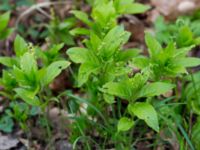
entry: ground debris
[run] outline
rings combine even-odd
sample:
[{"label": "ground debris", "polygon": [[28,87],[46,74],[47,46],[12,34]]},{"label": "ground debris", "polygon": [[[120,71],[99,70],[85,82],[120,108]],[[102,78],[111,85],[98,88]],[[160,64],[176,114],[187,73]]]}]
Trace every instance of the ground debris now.
[{"label": "ground debris", "polygon": [[18,145],[19,141],[18,139],[8,136],[6,136],[0,135],[0,150],[6,150],[16,147]]}]

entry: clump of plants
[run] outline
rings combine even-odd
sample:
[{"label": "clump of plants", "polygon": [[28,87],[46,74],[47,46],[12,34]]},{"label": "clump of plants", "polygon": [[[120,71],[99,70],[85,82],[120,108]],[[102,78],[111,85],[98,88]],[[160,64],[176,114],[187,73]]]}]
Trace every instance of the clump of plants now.
[{"label": "clump of plants", "polygon": [[[90,105],[86,108],[87,114],[81,116],[75,123],[78,127],[73,130],[71,131],[75,141],[81,136],[85,136],[85,140],[94,142],[90,138],[87,140],[87,136],[81,132],[87,132],[88,128],[85,126],[80,126],[80,124],[90,124],[92,129],[92,124],[96,124],[96,126],[104,121],[105,130],[100,127],[95,127],[93,132],[97,132],[103,141],[108,140],[119,149],[130,148],[135,139],[132,137],[139,122],[138,118],[145,121],[147,125],[159,133],[159,118],[156,110],[154,104],[158,99],[162,99],[160,96],[172,91],[176,86],[176,78],[188,73],[187,72],[186,67],[193,67],[200,64],[200,59],[187,56],[189,51],[194,47],[195,42],[190,43],[187,45],[183,45],[179,42],[174,40],[168,41],[167,46],[162,47],[162,45],[150,34],[146,32],[145,41],[148,48],[149,57],[140,54],[142,50],[134,49],[123,49],[124,44],[128,41],[130,34],[129,32],[125,31],[123,27],[116,24],[116,17],[125,13],[135,13],[133,12],[126,12],[131,5],[134,12],[134,3],[125,3],[121,1],[112,1],[110,2],[106,2],[94,3],[91,16],[94,21],[92,23],[87,14],[77,11],[72,11],[73,14],[89,26],[89,28],[87,32],[88,38],[83,41],[84,47],[78,47],[70,48],[67,53],[73,62],[80,64],[77,76],[75,76],[77,83],[77,87],[83,87],[83,90],[87,93],[90,104],[102,112],[104,112],[102,121],[101,115],[97,118],[94,111],[92,113]],[[188,40],[180,35],[182,39],[176,38],[184,43]],[[81,131],[80,132],[76,139],[74,133],[75,131],[77,135],[77,128]],[[88,115],[94,119],[87,120]],[[139,13],[146,10],[147,9],[140,9]],[[134,68],[139,69],[139,72],[132,69]],[[97,144],[101,147],[106,145]],[[182,46],[176,47],[177,44]],[[121,8],[121,3],[124,7]],[[111,11],[106,11],[106,8]],[[180,34],[184,33],[181,30]]]},{"label": "clump of plants", "polygon": [[192,17],[184,16],[186,17],[180,17],[174,22],[170,23],[165,22],[163,17],[159,16],[161,17],[158,17],[154,25],[156,30],[156,37],[159,42],[163,44],[166,44],[170,42],[176,42],[176,43],[179,48],[188,46],[193,45],[199,45],[200,42],[199,37],[200,33],[198,29],[199,23],[200,23],[198,19],[194,19],[193,21]]},{"label": "clump of plants", "polygon": [[[1,95],[10,100],[10,102],[2,117],[0,117],[0,130],[7,132],[12,132],[16,121],[25,132],[31,132],[26,122],[33,117],[42,116],[48,137],[47,143],[51,141],[52,135],[51,131],[52,129],[48,119],[48,111],[50,102],[55,103],[64,102],[62,107],[67,111],[70,124],[66,125],[70,129],[69,134],[69,140],[72,144],[73,149],[137,149],[136,144],[146,138],[154,143],[148,146],[152,149],[159,145],[166,145],[168,146],[173,144],[169,139],[173,139],[177,141],[180,149],[184,149],[186,144],[192,150],[199,148],[199,143],[197,142],[200,138],[198,134],[200,130],[199,119],[200,98],[198,91],[200,87],[199,80],[199,72],[193,74],[191,68],[196,67],[200,65],[200,59],[191,55],[193,49],[200,45],[199,35],[194,27],[194,23],[191,18],[187,21],[179,20],[175,23],[166,24],[162,18],[158,19],[155,24],[155,34],[145,32],[145,49],[133,48],[125,48],[129,40],[131,33],[127,31],[122,24],[118,24],[118,18],[122,17],[127,14],[131,15],[143,13],[151,7],[129,0],[103,0],[91,1],[87,1],[91,6],[91,14],[89,15],[85,12],[77,10],[70,11],[77,19],[85,24],[85,27],[79,27],[72,29],[77,21],[73,16],[62,23],[53,13],[53,19],[48,26],[49,32],[50,45],[46,50],[25,41],[21,36],[17,35],[14,42],[14,56],[0,56],[0,63],[4,66],[0,80],[0,85],[4,88],[0,92]],[[74,82],[73,89],[67,89],[54,94],[49,85],[68,67]],[[12,30],[7,28],[9,17],[9,12],[0,16],[0,21],[4,22],[0,26],[0,36],[2,40],[8,37]],[[63,54],[64,44],[68,46],[76,44],[75,38],[82,41],[74,47],[68,48],[66,52],[68,59]],[[194,118],[195,123],[191,122]]]},{"label": "clump of plants", "polygon": [[[60,74],[62,70],[66,69],[70,64],[70,62],[56,58],[58,57],[57,52],[61,49],[63,45],[56,45],[47,52],[38,50],[31,44],[26,43],[22,37],[17,36],[14,42],[14,46],[15,56],[7,57],[9,56],[4,56],[0,57],[0,63],[4,65],[5,67],[2,72],[2,76],[0,80],[0,84],[3,88],[3,92],[2,90],[0,94],[12,101],[10,105],[10,109],[7,109],[5,117],[1,118],[1,129],[7,132],[11,132],[13,126],[12,119],[16,120],[25,131],[30,129],[26,126],[26,122],[28,118],[34,115],[42,114],[45,120],[46,120],[44,124],[46,125],[48,135],[50,138],[51,132],[50,126],[47,119],[47,114],[46,109],[50,101],[55,101],[53,97],[52,93],[48,85]],[[43,61],[39,65],[39,60]],[[28,109],[30,105],[31,109]],[[21,102],[22,99],[24,103]],[[8,126],[5,128],[3,127]]]}]

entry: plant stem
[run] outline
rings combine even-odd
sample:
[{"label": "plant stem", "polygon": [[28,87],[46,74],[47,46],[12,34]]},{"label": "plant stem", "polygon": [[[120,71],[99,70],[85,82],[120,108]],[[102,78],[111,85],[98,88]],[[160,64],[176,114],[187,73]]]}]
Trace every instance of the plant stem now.
[{"label": "plant stem", "polygon": [[48,111],[45,111],[45,107],[41,107],[42,113],[43,111],[43,116],[45,123],[47,133],[48,139],[49,142],[52,136],[51,131],[48,120]]}]

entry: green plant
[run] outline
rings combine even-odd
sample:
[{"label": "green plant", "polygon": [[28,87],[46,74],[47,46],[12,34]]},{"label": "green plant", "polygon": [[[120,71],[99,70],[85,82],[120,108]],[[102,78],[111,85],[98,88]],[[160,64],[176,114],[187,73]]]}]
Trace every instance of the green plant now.
[{"label": "green plant", "polygon": [[51,15],[52,19],[50,20],[49,24],[45,25],[47,26],[48,33],[47,31],[47,36],[50,40],[51,43],[55,44],[64,43],[69,46],[75,44],[73,37],[70,32],[70,30],[74,27],[76,23],[76,19],[73,17],[69,17],[66,19],[62,21],[57,17],[52,9]]},{"label": "green plant", "polygon": [[163,18],[164,17],[158,17],[154,25],[155,27],[156,34],[156,38],[161,44],[165,44],[165,45],[171,42],[175,42],[177,43],[177,47],[180,48],[193,45],[199,45],[200,43],[199,33],[198,29],[199,21],[191,21],[190,18],[186,17],[182,17],[178,18],[176,22],[168,23],[165,22]]},{"label": "green plant", "polygon": [[7,12],[1,15],[0,16],[0,23],[1,21],[0,26],[0,40],[6,39],[12,32],[14,30],[11,28],[7,28],[10,18],[10,12]]},{"label": "green plant", "polygon": [[[88,114],[94,117],[98,110],[102,112],[106,111],[108,104],[114,104],[114,96],[103,91],[106,89],[102,89],[104,84],[120,79],[128,78],[128,73],[131,73],[131,68],[127,64],[131,59],[139,54],[140,50],[134,49],[123,50],[123,45],[129,40],[130,33],[126,32],[122,26],[117,26],[117,19],[120,15],[125,14],[133,14],[140,13],[146,11],[149,7],[145,6],[141,4],[135,3],[131,0],[125,2],[120,0],[113,1],[95,1],[92,10],[91,18],[93,19],[93,22],[90,18],[86,13],[79,11],[71,11],[75,16],[86,24],[90,29],[81,28],[77,28],[71,31],[71,33],[80,35],[85,34],[89,36],[89,39],[84,39],[85,48],[76,47],[68,49],[67,53],[72,61],[76,63],[81,64],[76,78],[78,87],[84,87],[89,97],[89,104],[91,105],[86,108]],[[105,118],[109,120],[110,125],[105,124],[107,129],[111,132],[105,131],[106,136],[112,136],[116,128],[111,127],[110,124],[115,124],[109,116],[109,113],[100,118]],[[79,126],[76,128],[80,129],[80,133],[78,135],[76,133],[72,135],[77,135],[77,139],[73,138],[75,142],[78,138],[85,130],[84,126]],[[98,132],[102,132],[103,129],[101,127],[97,127]],[[80,122],[78,119],[75,126]],[[91,121],[83,119],[87,122]],[[78,131],[74,129],[72,132]]]},{"label": "green plant", "polygon": [[35,49],[36,53],[35,51],[37,57],[41,60],[42,65],[47,66],[56,61],[64,60],[65,59],[61,52],[60,52],[64,46],[63,42],[62,44],[54,44],[50,46],[47,50],[41,50],[41,48],[40,47],[36,47]]},{"label": "green plant", "polygon": [[[94,0],[92,7],[92,11],[91,16],[90,16],[89,16],[84,12],[76,10],[72,11],[71,11],[76,17],[87,25],[90,29],[90,30],[83,28],[77,28],[73,30],[71,30],[71,33],[74,35],[80,34],[80,35],[84,34],[89,35],[91,31],[95,34],[101,39],[105,37],[105,36],[110,30],[111,29],[117,25],[117,18],[125,14],[137,14],[142,13],[148,10],[151,7],[143,5],[139,3],[134,2],[134,0],[125,0],[127,1],[119,0],[110,0],[112,1],[104,0],[96,0],[95,2]],[[93,19],[91,21],[90,17]]]},{"label": "green plant", "polygon": [[159,80],[168,77],[175,77],[185,73],[186,75],[187,71],[186,69],[187,67],[191,67],[198,66],[200,63],[200,58],[188,57],[187,56],[190,50],[194,47],[193,45],[189,47],[185,47],[177,49],[175,43],[171,42],[165,47],[167,48],[162,48],[161,44],[151,35],[150,34],[146,34],[145,38],[147,46],[148,46],[149,54],[149,59],[148,57],[140,56],[138,58],[134,58],[133,61],[133,65],[134,65],[140,69],[150,68],[151,72],[151,78],[154,80]]},{"label": "green plant", "polygon": [[[173,113],[177,115],[170,115],[162,114],[162,118],[166,118],[164,120],[172,123],[169,123],[170,127],[176,135],[180,145],[180,149],[185,149],[184,146],[185,145],[184,140],[185,139],[191,150],[192,149],[199,148],[198,143],[194,142],[198,140],[197,134],[199,127],[198,121],[199,110],[199,99],[200,97],[198,93],[199,85],[199,72],[195,73],[188,74],[185,78],[181,78],[182,86],[182,90],[178,89],[177,88],[176,93],[177,97],[181,93],[181,98],[175,101],[180,101],[180,105],[175,108]],[[198,27],[200,23],[199,18],[199,10],[191,16],[182,16],[177,19],[176,23],[172,22],[173,23],[166,23],[162,17],[158,18],[155,24],[156,36],[157,40],[162,44],[166,45],[172,41],[176,42],[179,49],[185,49],[185,54],[188,53],[186,49],[190,49],[194,46],[199,46],[199,37],[200,33]],[[199,61],[196,57],[195,59],[191,58],[186,58],[189,60],[180,61],[180,59],[186,59],[180,57],[184,56],[173,57],[178,59],[175,60],[176,65],[180,65],[182,62],[182,68],[187,67],[199,65]],[[176,128],[174,128],[173,122],[176,122]],[[167,109],[172,112],[172,108],[170,107]],[[175,120],[179,117],[178,122]],[[164,68],[164,66],[160,66],[160,68]],[[180,136],[183,135],[184,139]],[[194,117],[197,121],[194,121]]]},{"label": "green plant", "polygon": [[200,136],[199,138],[200,126],[200,122],[198,117],[197,120],[195,124],[193,125],[192,130],[192,140],[194,143],[197,150],[198,150],[200,146],[198,140],[199,142]]},{"label": "green plant", "polygon": [[0,130],[6,133],[9,133],[13,131],[14,124],[13,120],[9,115],[5,114],[0,118]]},{"label": "green plant", "polygon": [[197,150],[199,147],[199,143],[197,142],[195,142],[199,140],[199,138],[198,134],[200,127],[199,121],[200,109],[200,96],[198,90],[199,92],[200,86],[200,82],[199,77],[200,73],[199,71],[195,73],[192,73],[185,78],[184,86],[182,94],[181,100],[186,102],[187,104],[187,109],[189,113],[190,111],[190,120],[194,118],[195,118],[195,121],[193,121],[189,124],[190,126],[191,134],[191,138],[194,145]]},{"label": "green plant", "polygon": [[[171,23],[166,23],[163,18],[158,18],[155,24],[155,35],[145,32],[145,50],[141,50],[137,48],[126,48],[131,34],[124,29],[123,25],[118,25],[118,18],[128,14],[132,15],[144,12],[150,8],[132,0],[86,0],[91,7],[91,16],[82,11],[72,10],[71,13],[86,25],[75,28],[77,21],[74,17],[70,17],[62,22],[51,10],[51,15],[45,14],[47,17],[51,18],[50,22],[39,25],[40,31],[37,31],[38,24],[28,29],[25,36],[31,34],[31,39],[38,43],[42,38],[46,37],[48,47],[44,49],[27,42],[20,36],[16,36],[14,43],[14,56],[0,56],[0,64],[4,66],[1,72],[0,84],[1,88],[0,93],[4,99],[5,105],[0,117],[0,130],[6,133],[11,133],[15,127],[16,121],[29,138],[32,125],[39,125],[39,128],[46,129],[47,139],[45,136],[42,140],[46,141],[47,149],[55,142],[52,133],[57,132],[57,126],[55,131],[52,127],[54,126],[54,116],[56,124],[63,124],[70,128],[66,132],[70,135],[68,140],[72,143],[73,149],[114,149],[118,150],[125,149],[143,149],[140,145],[145,143],[147,149],[171,149],[175,147],[181,150],[190,149],[192,150],[199,149],[200,113],[200,97],[199,92],[200,86],[199,73],[190,68],[200,65],[200,59],[193,57],[192,49],[196,48],[200,44],[199,19],[200,13],[197,13],[191,17],[182,17]],[[69,48],[66,52],[70,60],[75,63],[69,70],[75,83],[73,89],[71,86],[64,91],[52,90],[57,81],[61,81],[65,74],[63,74],[52,84],[53,80],[71,64],[62,53],[65,47],[75,45],[75,41],[73,36],[77,36],[80,46]],[[12,30],[7,28],[9,19],[9,13],[5,13],[0,18],[3,24],[0,24],[0,31],[2,39],[6,39]],[[15,6],[23,4],[24,0],[14,3],[13,8],[2,5],[0,9],[13,9]],[[67,118],[70,123],[65,124],[61,122],[67,114]],[[59,114],[53,110],[50,112],[52,106],[60,109]],[[35,21],[42,22],[41,18],[35,17]],[[58,107],[57,103],[53,103],[61,101],[61,105]],[[53,118],[52,125],[48,118]],[[43,30],[44,25],[47,29]],[[68,110],[66,114],[64,109]],[[10,100],[8,104],[6,100]],[[33,123],[33,118],[36,123]]]},{"label": "green plant", "polygon": [[[6,70],[3,70],[3,75],[1,79],[1,84],[4,88],[6,92],[9,92],[7,94],[11,93],[15,93],[14,95],[10,95],[14,98],[19,97],[29,104],[37,106],[41,106],[43,100],[39,100],[38,94],[50,83],[51,83],[56,76],[59,75],[62,70],[68,67],[70,63],[67,61],[61,60],[53,62],[47,66],[42,67],[38,68],[37,62],[37,58],[35,56],[35,51],[34,47],[28,47],[28,46],[24,40],[19,36],[17,36],[15,40],[14,46],[15,48],[16,57],[0,57],[0,62],[4,65],[8,67]],[[44,104],[47,102],[43,103]]]},{"label": "green plant", "polygon": [[[68,61],[62,60],[53,61],[48,64],[41,66],[37,63],[38,57],[37,57],[35,48],[30,44],[28,45],[24,40],[24,39],[19,36],[17,36],[14,43],[14,48],[16,56],[10,57],[0,57],[0,63],[6,66],[6,69],[3,70],[2,76],[0,80],[0,85],[4,88],[0,94],[12,100],[18,101],[23,100],[27,104],[32,106],[36,106],[40,108],[44,117],[46,121],[45,123],[47,127],[47,133],[50,138],[50,128],[46,116],[46,108],[49,102],[54,100],[51,94],[51,92],[48,86],[54,79],[56,77],[60,74],[62,70],[66,69],[70,64]],[[26,129],[25,122],[28,117],[28,106],[24,104],[22,105],[17,105],[20,103],[13,103],[12,107],[13,113],[9,110],[9,115],[13,118],[17,120],[24,129]],[[57,49],[61,48],[59,46]]]},{"label": "green plant", "polygon": [[[139,73],[134,76],[134,77],[130,79],[126,79],[121,81],[108,83],[104,85],[104,91],[109,94],[117,96],[123,99],[127,99],[130,103],[142,97],[147,97],[147,99],[154,96],[158,96],[165,93],[174,87],[172,84],[166,83],[166,79],[171,77],[173,78],[179,76],[183,73],[187,73],[186,67],[192,67],[196,66],[200,64],[200,59],[187,57],[186,56],[188,52],[191,48],[185,48],[176,50],[176,49],[173,43],[170,43],[164,50],[154,37],[149,34],[146,34],[145,39],[148,47],[150,58],[146,58],[143,56],[138,57],[133,59],[133,65],[138,67],[142,70],[143,74]],[[139,118],[145,120],[149,126],[158,131],[158,127],[156,113],[152,106],[147,103],[136,103],[134,104],[129,104],[128,109],[129,113],[134,114]],[[148,80],[155,82],[148,84]],[[149,113],[152,116],[148,116]],[[143,113],[144,110],[144,115]]]},{"label": "green plant", "polygon": [[0,130],[1,130],[5,132],[9,132],[13,131],[13,127],[14,125],[13,120],[17,121],[22,129],[26,131],[28,130],[28,128],[27,123],[26,125],[28,119],[35,115],[39,114],[40,110],[36,107],[34,106],[30,109],[29,105],[27,103],[14,101],[15,102],[11,102],[8,108],[6,109],[0,122]]},{"label": "green plant", "polygon": [[[86,91],[88,95],[88,99],[90,104],[102,112],[103,112],[107,123],[104,124],[106,130],[96,127],[100,134],[102,131],[108,137],[112,137],[112,139],[118,148],[131,148],[129,144],[133,142],[131,138],[127,138],[128,133],[122,133],[122,131],[127,131],[132,129],[132,134],[139,119],[145,121],[147,125],[159,133],[159,127],[157,111],[152,104],[154,102],[154,98],[163,94],[171,90],[175,87],[174,81],[176,77],[180,77],[184,74],[187,74],[186,67],[193,67],[200,64],[200,59],[187,56],[189,51],[194,47],[195,42],[189,42],[185,45],[183,45],[185,36],[180,32],[180,39],[170,41],[164,49],[152,34],[146,33],[145,40],[148,48],[149,58],[139,54],[141,51],[137,49],[123,50],[123,45],[128,41],[130,34],[124,30],[122,26],[117,26],[116,18],[121,14],[130,13],[128,7],[134,6],[131,1],[124,2],[122,1],[114,1],[106,2],[100,1],[102,2],[94,2],[91,16],[94,21],[92,22],[87,14],[79,11],[72,11],[73,14],[89,26],[89,29],[75,29],[70,32],[81,34],[85,34],[89,36],[89,39],[84,40],[85,47],[77,47],[68,49],[67,53],[72,61],[76,63],[81,64],[76,78],[78,87],[83,87]],[[84,126],[78,126],[82,136],[87,137],[84,133],[86,126],[84,122],[80,122]],[[95,112],[90,110],[92,108],[88,105],[87,109],[87,114],[96,117]],[[132,71],[133,66],[140,70],[139,73]],[[107,111],[110,106],[112,108],[111,112]],[[176,48],[176,44],[180,46],[182,48]],[[121,105],[126,108],[122,111]],[[123,4],[124,8],[118,4]],[[141,13],[145,9],[140,9]],[[105,11],[106,7],[109,11]],[[89,122],[87,119],[83,121]]]},{"label": "green plant", "polygon": [[185,87],[183,91],[182,99],[186,100],[188,104],[188,108],[192,110],[194,114],[200,115],[200,95],[198,91],[199,91],[200,87],[200,79],[199,81],[200,72],[197,72],[197,73],[189,75],[186,77],[186,81],[189,82]]}]

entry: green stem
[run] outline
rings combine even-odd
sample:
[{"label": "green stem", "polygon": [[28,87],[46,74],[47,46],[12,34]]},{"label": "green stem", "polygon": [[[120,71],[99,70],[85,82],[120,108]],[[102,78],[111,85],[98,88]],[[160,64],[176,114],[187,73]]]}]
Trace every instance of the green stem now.
[{"label": "green stem", "polygon": [[117,107],[118,111],[118,117],[121,118],[121,103],[119,98],[117,98],[117,105],[118,109]]},{"label": "green stem", "polygon": [[48,116],[48,111],[49,110],[45,111],[45,108],[47,108],[48,100],[50,98],[46,98],[42,97],[42,93],[38,93],[40,94],[38,95],[41,101],[44,99],[43,103],[40,107],[40,108],[42,111],[43,118],[45,122],[46,129],[48,138],[48,140],[49,142],[52,136],[51,130],[49,125]]},{"label": "green stem", "polygon": [[116,118],[116,116],[114,104],[111,104],[113,117]]},{"label": "green stem", "polygon": [[197,99],[199,104],[200,104],[200,97],[198,96],[198,92],[194,78],[193,74],[191,74],[192,83],[195,91],[195,95]]},{"label": "green stem", "polygon": [[48,120],[48,110],[46,113],[45,110],[44,108],[42,109],[43,113],[44,117],[43,115],[45,123],[47,132],[48,140],[49,141],[50,140],[52,135],[51,132],[51,131]]}]

